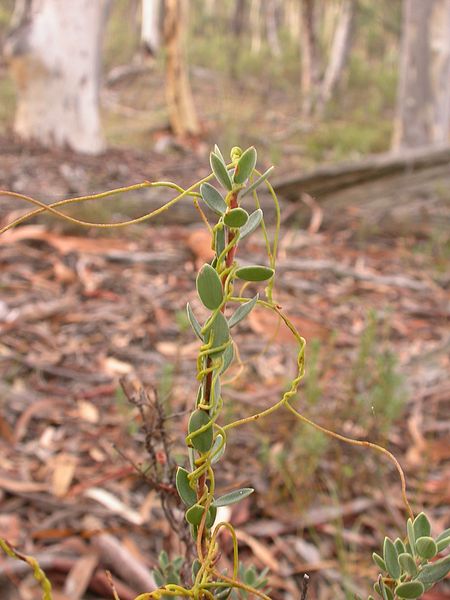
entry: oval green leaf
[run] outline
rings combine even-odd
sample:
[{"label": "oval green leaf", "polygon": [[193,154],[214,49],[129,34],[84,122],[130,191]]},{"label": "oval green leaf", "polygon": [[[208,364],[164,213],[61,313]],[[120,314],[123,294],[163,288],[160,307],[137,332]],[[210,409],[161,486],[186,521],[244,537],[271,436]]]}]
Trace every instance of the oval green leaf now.
[{"label": "oval green leaf", "polygon": [[216,518],[217,512],[217,507],[213,505],[211,505],[208,511],[205,524],[208,529],[210,529],[213,525]]},{"label": "oval green leaf", "polygon": [[383,552],[383,558],[385,562],[387,571],[390,575],[395,580],[399,578],[401,573],[397,552],[393,542],[387,537],[386,537],[384,541]]},{"label": "oval green leaf", "polygon": [[223,438],[222,434],[217,434],[216,438],[215,438],[213,446],[211,449],[211,464],[217,463],[223,455],[226,447],[226,443],[223,443]]},{"label": "oval green leaf", "polygon": [[244,226],[240,230],[240,238],[241,240],[252,233],[259,225],[261,221],[263,216],[263,212],[260,208],[256,210],[250,214],[248,220]]},{"label": "oval green leaf", "polygon": [[178,467],[176,475],[176,487],[179,495],[182,501],[188,506],[192,506],[196,502],[197,498],[196,494],[189,484],[188,471],[182,467]]},{"label": "oval green leaf", "polygon": [[225,160],[217,144],[214,147],[214,152],[222,161],[225,165]]},{"label": "oval green leaf", "polygon": [[189,322],[190,323],[192,328],[197,336],[201,341],[203,341],[203,337],[201,333],[201,326],[194,314],[189,303],[187,303],[186,309]]},{"label": "oval green leaf", "polygon": [[403,571],[412,577],[414,577],[417,573],[417,566],[415,561],[411,555],[407,553],[400,553],[398,559]]},{"label": "oval green leaf", "polygon": [[217,256],[219,256],[223,251],[225,247],[225,230],[223,226],[221,227],[216,229],[215,232],[215,251]]},{"label": "oval green leaf", "polygon": [[204,513],[205,509],[202,505],[198,504],[194,504],[193,506],[189,508],[186,512],[185,517],[188,522],[189,523],[194,526],[199,526]]},{"label": "oval green leaf", "polygon": [[445,578],[450,571],[450,555],[447,556],[432,563],[424,565],[421,570],[419,574],[417,575],[416,580],[421,581],[425,586],[432,585]]},{"label": "oval green leaf", "polygon": [[225,214],[224,218],[224,222],[228,227],[233,228],[239,228],[244,226],[247,222],[249,217],[248,213],[243,209],[238,207],[231,210]]},{"label": "oval green leaf", "polygon": [[232,182],[223,160],[215,154],[211,152],[210,157],[210,163],[212,171],[215,176],[217,180],[222,186],[231,191],[232,187]]},{"label": "oval green leaf", "polygon": [[215,317],[214,321],[209,329],[210,335],[209,339],[211,342],[211,335],[212,337],[212,348],[211,355],[217,355],[225,350],[227,348],[223,348],[220,350],[215,351],[215,349],[223,346],[229,339],[229,329],[227,321],[223,314],[220,311]]},{"label": "oval green leaf", "polygon": [[206,182],[200,186],[200,193],[203,199],[210,209],[214,211],[217,214],[222,215],[227,209],[227,205],[219,191],[212,185]]},{"label": "oval green leaf", "polygon": [[232,343],[230,343],[226,348],[223,354],[223,363],[221,369],[220,374],[223,374],[228,368],[232,362],[234,358],[234,347]]},{"label": "oval green leaf", "polygon": [[395,593],[399,598],[406,599],[411,599],[413,600],[420,597],[425,591],[424,586],[421,582],[415,581],[408,582],[402,583],[395,588]]},{"label": "oval green leaf", "polygon": [[414,520],[413,525],[415,538],[416,540],[420,537],[426,537],[430,536],[431,532],[431,525],[425,513],[421,512]]},{"label": "oval green leaf", "polygon": [[441,552],[447,548],[450,544],[450,534],[449,537],[440,539],[441,540],[437,541],[437,548],[438,552]]},{"label": "oval green leaf", "polygon": [[397,552],[398,555],[406,552],[406,548],[403,542],[400,538],[396,538],[396,539],[394,542]]},{"label": "oval green leaf", "polygon": [[440,534],[438,536],[436,539],[436,542],[440,542],[441,540],[446,539],[450,537],[450,528],[449,528],[445,530]]},{"label": "oval green leaf", "polygon": [[213,441],[213,430],[212,423],[209,416],[205,411],[197,409],[191,415],[188,426],[188,430],[189,434],[193,434],[191,440],[192,446],[200,452],[205,453],[211,448]]},{"label": "oval green leaf", "polygon": [[386,565],[382,557],[376,553],[375,552],[372,554],[372,558],[374,562],[382,571],[386,571]]},{"label": "oval green leaf", "polygon": [[237,163],[234,175],[234,182],[238,184],[242,184],[249,178],[253,171],[256,165],[257,157],[257,153],[255,147],[251,147],[243,152]]},{"label": "oval green leaf", "polygon": [[407,524],[407,535],[410,548],[413,555],[414,557],[415,553],[415,537],[413,524],[412,520],[408,517]]},{"label": "oval green leaf", "polygon": [[223,301],[223,290],[220,278],[218,274],[212,266],[206,263],[198,273],[196,282],[197,290],[200,299],[206,308],[213,310],[217,309]]},{"label": "oval green leaf", "polygon": [[427,536],[422,536],[416,540],[416,549],[417,553],[420,557],[428,560],[433,558],[437,553],[438,551],[436,542],[431,537]]},{"label": "oval green leaf", "polygon": [[245,281],[257,282],[267,280],[271,278],[274,274],[274,270],[269,267],[257,265],[252,265],[250,266],[240,267],[236,272],[236,276],[241,279]]},{"label": "oval green leaf", "polygon": [[236,325],[246,317],[251,311],[255,305],[259,298],[258,293],[254,298],[240,305],[233,314],[228,321],[228,326],[229,324],[230,329]]},{"label": "oval green leaf", "polygon": [[227,506],[236,503],[252,494],[255,490],[252,488],[242,488],[237,490],[236,490],[222,496],[213,502],[214,506],[218,507]]},{"label": "oval green leaf", "polygon": [[259,185],[265,181],[273,170],[275,168],[272,166],[264,172],[264,173],[249,186],[247,187],[241,192],[240,197],[243,197],[253,192]]}]

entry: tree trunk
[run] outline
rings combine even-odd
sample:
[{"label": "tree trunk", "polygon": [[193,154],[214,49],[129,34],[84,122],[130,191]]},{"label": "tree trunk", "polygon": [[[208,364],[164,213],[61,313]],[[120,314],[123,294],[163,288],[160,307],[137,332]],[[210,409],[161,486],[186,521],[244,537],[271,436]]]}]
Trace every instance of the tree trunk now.
[{"label": "tree trunk", "polygon": [[340,79],[346,63],[349,54],[351,43],[352,24],[354,19],[356,4],[356,0],[344,0],[341,7],[339,18],[333,37],[328,64],[325,73],[320,89],[316,110],[319,117],[323,112],[325,106],[330,99]]},{"label": "tree trunk", "polygon": [[302,69],[301,74],[301,86],[302,100],[301,113],[303,118],[310,117],[315,100],[319,76],[319,58],[317,37],[316,10],[316,4],[315,0],[302,0],[301,13],[301,65]]},{"label": "tree trunk", "polygon": [[141,34],[141,43],[143,48],[150,56],[155,57],[160,47],[161,14],[161,0],[142,0],[142,11]]},{"label": "tree trunk", "polygon": [[107,17],[109,0],[72,0],[68,3],[57,0],[20,0],[15,13],[15,27],[7,38],[4,50],[8,60],[11,72],[16,84],[18,101],[14,125],[15,132],[24,140],[35,140],[46,146],[69,147],[78,152],[96,154],[104,149],[99,112],[99,94],[102,36]]},{"label": "tree trunk", "polygon": [[450,125],[450,0],[403,0],[403,24],[400,66],[400,72],[396,119],[392,146],[394,150],[446,143],[449,139]]},{"label": "tree trunk", "polygon": [[266,21],[267,37],[269,45],[270,50],[273,55],[279,57],[281,54],[281,50],[278,33],[277,5],[275,0],[266,0],[265,8],[266,12]]},{"label": "tree trunk", "polygon": [[251,50],[252,54],[259,54],[261,47],[262,43],[261,26],[261,0],[251,0],[250,15],[251,41]]},{"label": "tree trunk", "polygon": [[301,20],[300,13],[300,6],[298,0],[287,0],[285,7],[284,14],[284,21],[290,37],[293,41],[298,42],[300,35],[300,24]]},{"label": "tree trunk", "polygon": [[166,50],[166,94],[170,125],[173,132],[176,136],[181,137],[188,135],[198,135],[200,130],[189,80],[186,59],[184,39],[187,16],[188,0],[165,0],[164,29],[164,34]]}]

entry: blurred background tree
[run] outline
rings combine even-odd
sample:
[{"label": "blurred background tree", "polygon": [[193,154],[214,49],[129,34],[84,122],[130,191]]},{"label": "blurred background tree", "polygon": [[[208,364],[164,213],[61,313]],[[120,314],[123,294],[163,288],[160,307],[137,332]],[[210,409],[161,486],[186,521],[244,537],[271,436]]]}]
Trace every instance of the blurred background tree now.
[{"label": "blurred background tree", "polygon": [[[80,152],[99,153],[104,147],[104,133],[109,143],[115,143],[114,126],[122,109],[121,141],[136,145],[146,129],[156,130],[167,125],[179,141],[217,133],[222,116],[228,121],[231,133],[238,122],[248,131],[249,141],[254,142],[268,122],[269,113],[276,130],[269,143],[273,161],[283,141],[309,160],[336,158],[389,149],[391,138],[393,149],[448,142],[450,105],[449,0],[405,0],[398,2],[359,0],[230,0],[218,3],[214,0],[112,0],[93,3],[76,0],[69,6],[50,0],[3,0],[1,16],[4,54],[15,91],[7,80],[0,81],[0,94],[7,95],[0,117],[0,124],[8,128],[15,102],[14,131],[23,139],[34,139],[45,145],[68,146]],[[102,94],[103,133],[99,116],[99,90]],[[107,65],[105,77],[101,77],[102,57]],[[261,113],[261,101],[269,110]],[[152,61],[141,60],[145,53]],[[133,137],[133,128],[142,132]],[[117,112],[111,105],[121,105]]]},{"label": "blurred background tree", "polygon": [[110,4],[109,0],[101,0],[94,2],[87,0],[75,0],[69,3],[62,3],[55,0],[17,0],[12,17],[11,28],[4,47],[11,74],[16,86],[17,103],[13,129],[23,140],[35,140],[46,146],[62,147],[66,145],[77,151],[96,154],[105,148],[100,126],[99,99],[102,38]]}]

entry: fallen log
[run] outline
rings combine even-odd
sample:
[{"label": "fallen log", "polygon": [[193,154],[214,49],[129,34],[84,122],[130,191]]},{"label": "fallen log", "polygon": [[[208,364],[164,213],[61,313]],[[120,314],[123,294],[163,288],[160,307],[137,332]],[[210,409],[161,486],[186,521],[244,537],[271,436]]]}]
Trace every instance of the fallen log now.
[{"label": "fallen log", "polygon": [[277,193],[287,200],[296,200],[303,192],[319,198],[342,189],[394,175],[405,174],[409,175],[428,168],[447,165],[450,177],[450,145],[436,147],[428,147],[404,152],[400,154],[388,153],[369,156],[361,160],[322,166],[308,172],[299,172],[273,179],[272,184]]}]

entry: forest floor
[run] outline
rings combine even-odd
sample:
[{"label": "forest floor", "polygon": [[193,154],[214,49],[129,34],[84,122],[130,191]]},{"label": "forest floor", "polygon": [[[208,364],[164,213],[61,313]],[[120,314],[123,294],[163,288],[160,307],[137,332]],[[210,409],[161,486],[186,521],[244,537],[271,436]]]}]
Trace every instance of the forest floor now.
[{"label": "forest floor", "polygon": [[[208,257],[208,241],[202,229],[188,224],[147,225],[123,230],[121,235],[69,229],[51,218],[19,227],[0,238],[1,291],[0,308],[0,531],[12,544],[37,557],[47,569],[60,600],[111,598],[104,568],[110,568],[123,600],[131,600],[146,588],[148,573],[163,548],[173,555],[186,552],[164,519],[157,487],[173,485],[165,467],[155,394],[163,410],[173,459],[181,463],[187,415],[195,394],[195,359],[198,345],[186,321],[185,306],[189,299],[196,308],[195,271]],[[448,242],[433,230],[384,235],[362,230],[352,217],[338,227],[319,227],[316,218],[303,230],[297,226],[290,206],[282,229],[276,297],[308,342],[306,376],[295,402],[299,410],[322,425],[348,436],[376,441],[393,451],[405,469],[413,510],[426,508],[436,531],[449,527],[450,477],[450,432]],[[222,492],[238,485],[255,487],[255,493],[226,514],[237,529],[242,558],[260,568],[269,567],[273,599],[297,599],[303,572],[311,575],[310,598],[324,600],[367,595],[376,573],[369,556],[380,549],[385,535],[403,535],[404,512],[397,473],[382,455],[336,442],[298,423],[290,414],[280,411],[268,420],[233,432],[218,484]],[[205,174],[204,156],[180,152],[174,156],[117,150],[97,158],[76,158],[69,153],[46,152],[2,139],[0,186],[47,199],[48,189],[54,199],[164,177],[186,184]],[[277,401],[294,372],[296,351],[287,332],[258,308],[238,329],[236,337],[245,366],[242,374],[224,389],[224,419],[248,415]],[[22,564],[0,559],[1,600],[29,600],[39,597],[30,574],[25,574]],[[118,381],[123,377],[135,392],[142,384],[149,392],[150,404],[140,408],[129,403]],[[254,234],[239,251],[263,261],[264,241]],[[2,225],[22,213],[24,207],[5,202],[0,207]],[[153,431],[151,443],[159,462],[153,473],[144,424]],[[110,208],[96,208],[80,214],[107,221]],[[444,583],[427,600],[450,599],[449,586]],[[223,538],[223,565],[229,563],[229,542]]]}]

